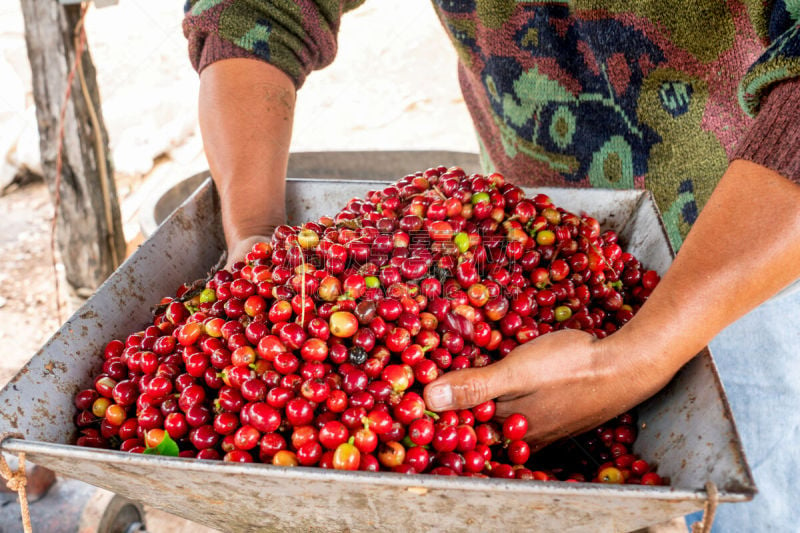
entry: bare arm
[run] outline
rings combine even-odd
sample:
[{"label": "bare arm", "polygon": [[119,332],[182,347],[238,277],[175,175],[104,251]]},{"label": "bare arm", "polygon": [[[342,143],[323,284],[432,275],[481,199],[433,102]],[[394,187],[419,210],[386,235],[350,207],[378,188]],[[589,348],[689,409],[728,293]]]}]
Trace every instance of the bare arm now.
[{"label": "bare arm", "polygon": [[723,329],[800,276],[800,187],[765,167],[743,160],[733,162],[712,195],[669,270],[647,303],[626,327],[625,337],[630,339],[647,338],[652,360],[665,362],[667,370],[676,370]]},{"label": "bare arm", "polygon": [[254,241],[267,239],[276,226],[284,223],[285,176],[287,167],[296,93],[292,80],[280,70],[264,62],[252,59],[235,58],[216,62],[204,69],[200,78],[199,111],[200,127],[211,172],[220,196],[222,218],[228,252],[228,266],[245,255]]},{"label": "bare arm", "polygon": [[640,403],[663,387],[680,368],[725,327],[800,276],[800,187],[765,167],[741,160],[733,162],[704,208],[669,271],[636,316],[618,332],[600,341],[582,331],[566,330],[543,336],[521,346],[495,365],[447,374],[427,387],[424,395],[429,406],[437,410],[466,407],[498,396],[497,415],[502,416],[521,411],[530,418],[528,438],[540,445],[590,428]]}]

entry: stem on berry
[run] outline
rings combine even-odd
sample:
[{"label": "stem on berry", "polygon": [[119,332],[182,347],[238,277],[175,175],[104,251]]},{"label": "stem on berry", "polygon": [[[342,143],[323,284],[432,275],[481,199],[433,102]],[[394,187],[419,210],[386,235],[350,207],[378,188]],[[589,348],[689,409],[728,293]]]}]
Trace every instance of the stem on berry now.
[{"label": "stem on berry", "polygon": [[446,201],[448,198],[440,191],[436,185],[432,185],[431,187],[441,198],[441,199]]},{"label": "stem on berry", "polygon": [[299,249],[300,253],[300,257],[302,262],[301,281],[301,326],[305,327],[305,316],[306,296],[305,292],[306,274],[306,266],[304,253],[303,249],[297,241],[294,242],[295,246]]}]

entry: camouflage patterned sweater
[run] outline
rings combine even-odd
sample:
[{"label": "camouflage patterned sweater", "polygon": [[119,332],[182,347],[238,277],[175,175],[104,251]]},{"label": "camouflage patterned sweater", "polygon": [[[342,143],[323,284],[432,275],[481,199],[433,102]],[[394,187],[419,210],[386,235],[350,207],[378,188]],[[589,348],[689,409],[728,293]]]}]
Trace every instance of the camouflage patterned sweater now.
[{"label": "camouflage patterned sweater", "polygon": [[[635,0],[527,2],[516,0],[433,0],[437,12],[458,53],[460,84],[478,133],[487,170],[496,169],[520,184],[586,187],[646,188],[654,192],[673,244],[677,249],[729,162],[734,156],[761,163],[796,181],[800,181],[800,75],[800,3],[796,0],[697,0]],[[334,59],[341,15],[364,0],[188,0],[184,25],[192,63],[198,71],[214,61],[232,57],[256,57],[280,67],[300,87],[309,72],[326,66]]]}]

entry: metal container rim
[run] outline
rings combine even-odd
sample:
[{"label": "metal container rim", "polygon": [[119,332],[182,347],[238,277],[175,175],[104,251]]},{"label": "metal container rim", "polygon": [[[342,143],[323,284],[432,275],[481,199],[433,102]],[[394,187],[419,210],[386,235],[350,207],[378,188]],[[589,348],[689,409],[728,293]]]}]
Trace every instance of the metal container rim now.
[{"label": "metal container rim", "polygon": [[[305,467],[283,467],[261,464],[234,464],[217,461],[188,458],[132,454],[115,450],[80,448],[72,445],[48,443],[10,437],[0,444],[0,450],[10,453],[43,454],[73,460],[101,461],[107,464],[118,464],[152,466],[160,463],[174,468],[182,466],[189,470],[213,474],[258,476],[263,475],[288,481],[340,481],[401,488],[408,490],[435,490],[500,491],[508,493],[560,496],[582,495],[641,499],[645,495],[662,501],[705,501],[710,498],[706,489],[688,490],[665,486],[623,485],[603,485],[598,483],[532,482],[487,478],[449,478],[445,476],[393,474],[388,472],[339,471]],[[718,502],[744,502],[752,499],[754,491],[744,489],[740,491],[718,490]]]}]

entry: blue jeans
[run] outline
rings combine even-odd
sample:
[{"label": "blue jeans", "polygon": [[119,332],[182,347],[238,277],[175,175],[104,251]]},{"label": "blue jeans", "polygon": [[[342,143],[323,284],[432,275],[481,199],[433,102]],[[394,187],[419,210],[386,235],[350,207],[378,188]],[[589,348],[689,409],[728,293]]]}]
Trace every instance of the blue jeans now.
[{"label": "blue jeans", "polygon": [[[719,505],[713,528],[713,532],[800,532],[800,413],[800,290],[794,290],[775,297],[727,328],[712,341],[710,348],[719,370],[741,439],[759,492],[751,502]],[[696,513],[687,517],[688,525],[699,520],[702,513]]]}]

